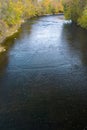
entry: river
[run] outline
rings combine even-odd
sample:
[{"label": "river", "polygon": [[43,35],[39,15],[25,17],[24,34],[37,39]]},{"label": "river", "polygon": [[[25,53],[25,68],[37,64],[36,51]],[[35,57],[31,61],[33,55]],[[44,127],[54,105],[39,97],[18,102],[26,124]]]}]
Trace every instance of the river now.
[{"label": "river", "polygon": [[0,55],[0,130],[87,130],[87,31],[78,27],[70,22],[63,19],[63,16],[59,15],[54,16],[47,16],[36,18],[29,20],[21,26],[18,33],[13,36],[8,38],[2,45],[8,50]]}]

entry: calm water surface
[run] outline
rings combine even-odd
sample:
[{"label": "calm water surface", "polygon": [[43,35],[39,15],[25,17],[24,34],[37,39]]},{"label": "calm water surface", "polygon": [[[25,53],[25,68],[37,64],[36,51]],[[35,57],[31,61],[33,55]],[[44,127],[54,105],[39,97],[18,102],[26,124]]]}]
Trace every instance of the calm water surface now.
[{"label": "calm water surface", "polygon": [[69,22],[62,19],[62,16],[46,16],[44,17],[36,18],[28,21],[24,24],[22,26],[17,34],[10,38],[6,40],[3,44],[7,50],[6,52],[0,55],[0,130],[87,130],[87,31],[84,30]]}]

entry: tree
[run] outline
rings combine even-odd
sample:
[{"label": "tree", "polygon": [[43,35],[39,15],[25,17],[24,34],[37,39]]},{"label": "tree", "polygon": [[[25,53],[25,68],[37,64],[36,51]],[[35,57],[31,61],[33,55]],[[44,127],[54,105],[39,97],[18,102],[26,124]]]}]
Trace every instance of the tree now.
[{"label": "tree", "polygon": [[75,22],[82,27],[87,27],[87,0],[82,0],[84,1],[80,0],[63,0],[64,10],[64,12],[66,19],[70,19]]}]

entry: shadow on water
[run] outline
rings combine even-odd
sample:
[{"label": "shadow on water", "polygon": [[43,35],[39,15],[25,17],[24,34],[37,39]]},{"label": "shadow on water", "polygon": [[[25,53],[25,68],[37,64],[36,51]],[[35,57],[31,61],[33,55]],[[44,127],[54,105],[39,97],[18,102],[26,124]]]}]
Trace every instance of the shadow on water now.
[{"label": "shadow on water", "polygon": [[6,52],[1,53],[0,56],[0,75],[4,73],[9,62],[9,53],[11,49],[12,51],[12,47],[13,49],[16,44],[17,40],[20,41],[20,39],[24,37],[26,35],[30,36],[28,35],[31,33],[32,25],[36,23],[35,19],[36,21],[37,19],[38,18],[34,18],[32,19],[27,21],[22,25],[21,26],[18,30],[18,32],[13,35],[9,37],[1,44],[6,50]]},{"label": "shadow on water", "polygon": [[4,46],[6,50],[7,51],[0,54],[0,74],[4,72],[5,71],[9,61],[9,56],[8,55],[9,51],[13,48],[11,47],[14,47],[15,43],[15,39],[19,37],[20,37],[21,30],[19,28],[19,31],[17,33],[10,37],[5,40],[2,44],[2,46]]},{"label": "shadow on water", "polygon": [[82,63],[86,68],[87,66],[87,30],[83,29],[78,26],[75,25],[77,24],[71,23],[67,24],[64,24],[63,27],[62,36],[67,43],[69,47],[68,49],[71,49],[69,50],[74,52],[77,51],[80,59]]}]

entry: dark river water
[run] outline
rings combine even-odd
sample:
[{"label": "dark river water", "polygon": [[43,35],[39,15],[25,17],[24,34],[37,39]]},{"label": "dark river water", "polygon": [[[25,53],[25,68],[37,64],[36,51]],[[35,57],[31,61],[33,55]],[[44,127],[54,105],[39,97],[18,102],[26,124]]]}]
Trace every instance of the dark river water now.
[{"label": "dark river water", "polygon": [[3,44],[7,50],[5,53],[0,54],[0,130],[87,130],[87,31],[80,28],[73,24],[68,21],[64,20],[60,14],[55,16],[46,16],[32,19],[23,24],[18,33],[11,37],[6,40]]}]

